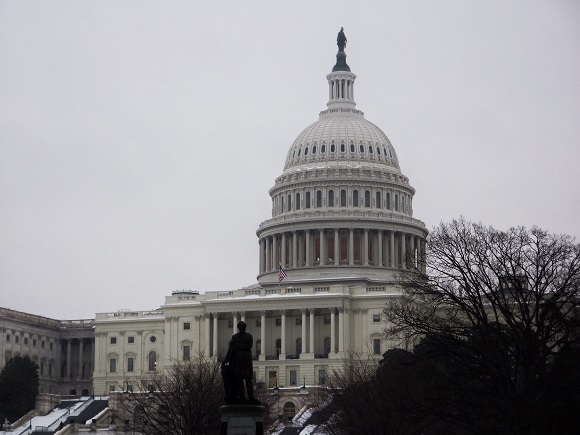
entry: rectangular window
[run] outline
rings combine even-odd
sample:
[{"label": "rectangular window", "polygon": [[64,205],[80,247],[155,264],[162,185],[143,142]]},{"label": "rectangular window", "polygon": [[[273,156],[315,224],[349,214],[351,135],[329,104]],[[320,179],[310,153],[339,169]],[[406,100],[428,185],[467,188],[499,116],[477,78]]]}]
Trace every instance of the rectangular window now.
[{"label": "rectangular window", "polygon": [[14,339],[15,337],[15,343],[18,344],[19,344],[20,338],[19,336],[15,336]]},{"label": "rectangular window", "polygon": [[278,318],[275,320],[275,325],[277,326],[281,326],[281,320],[282,319]]},{"label": "rectangular window", "polygon": [[40,375],[43,376],[44,376],[45,372],[45,364],[42,360],[40,363]]},{"label": "rectangular window", "polygon": [[45,341],[41,341],[41,348],[44,349],[45,347]]},{"label": "rectangular window", "polygon": [[53,350],[53,343],[51,343],[53,342],[49,343],[49,349],[52,350]]},{"label": "rectangular window", "polygon": [[51,377],[52,377],[53,373],[53,363],[49,363],[48,370],[48,376]]},{"label": "rectangular window", "polygon": [[261,327],[261,319],[256,319],[256,327]]},{"label": "rectangular window", "polygon": [[381,353],[381,340],[379,339],[373,339],[373,353],[376,355],[380,355]]},{"label": "rectangular window", "polygon": [[133,392],[133,385],[131,384],[127,384],[126,387],[126,391],[131,392]]},{"label": "rectangular window", "polygon": [[373,323],[380,323],[381,319],[381,315],[379,314],[373,314],[372,319]]},{"label": "rectangular window", "polygon": [[129,372],[133,372],[134,370],[134,358],[132,357],[128,357],[127,360],[127,371]]},{"label": "rectangular window", "polygon": [[326,374],[325,370],[321,369],[318,374],[319,375],[318,377],[319,381],[319,385],[325,385],[326,383]]},{"label": "rectangular window", "polygon": [[297,370],[290,370],[290,385],[293,386],[297,385]]},{"label": "rectangular window", "polygon": [[112,358],[109,360],[110,364],[109,371],[113,373],[114,372],[116,372],[116,365],[117,361],[116,358]]},{"label": "rectangular window", "polygon": [[135,337],[133,336],[128,336],[128,344],[134,344],[135,340]]},{"label": "rectangular window", "polygon": [[331,323],[331,317],[329,316],[324,316],[324,324],[326,325],[330,325]]},{"label": "rectangular window", "polygon": [[117,343],[117,338],[115,337],[110,337],[110,344],[113,345]]},{"label": "rectangular window", "polygon": [[302,325],[302,318],[300,317],[298,318],[296,318],[295,321],[296,326],[298,326]]},{"label": "rectangular window", "polygon": [[35,339],[33,339],[33,344],[32,342],[33,347],[37,347],[37,340]]},{"label": "rectangular window", "polygon": [[185,322],[183,325],[183,330],[190,330],[191,328],[191,323],[189,322]]},{"label": "rectangular window", "polygon": [[110,392],[114,392],[115,390],[115,386],[114,384],[110,384],[109,386],[109,390]]},{"label": "rectangular window", "polygon": [[187,346],[183,346],[183,360],[186,361],[190,361],[190,347],[188,344]]},{"label": "rectangular window", "polygon": [[24,339],[24,345],[28,345],[29,340],[28,339],[26,336]]},{"label": "rectangular window", "polygon": [[6,342],[10,342],[11,340],[11,336],[12,335],[8,334],[6,336]]}]

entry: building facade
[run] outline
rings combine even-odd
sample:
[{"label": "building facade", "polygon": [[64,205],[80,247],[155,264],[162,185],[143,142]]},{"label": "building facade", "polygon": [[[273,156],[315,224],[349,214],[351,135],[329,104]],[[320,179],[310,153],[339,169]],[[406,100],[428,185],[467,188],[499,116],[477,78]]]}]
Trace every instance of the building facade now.
[{"label": "building facade", "polygon": [[[353,352],[364,357],[380,356],[386,349],[382,332],[381,313],[389,299],[400,296],[395,277],[402,269],[417,268],[424,271],[423,256],[427,231],[423,222],[413,217],[414,190],[401,170],[394,147],[380,128],[365,119],[363,112],[357,109],[354,98],[355,76],[347,65],[345,50],[339,49],[335,66],[328,76],[328,103],[318,120],[302,131],[290,147],[284,162],[284,169],[269,192],[272,199],[272,216],[260,224],[257,231],[259,272],[256,284],[235,290],[200,293],[193,291],[178,291],[168,296],[160,309],[152,311],[125,311],[97,314],[95,321],[95,350],[94,389],[97,394],[128,388],[132,378],[153,374],[179,361],[188,361],[200,352],[219,359],[223,358],[238,320],[244,320],[254,339],[254,368],[256,380],[268,386],[293,387],[324,384],[327,374]],[[281,267],[287,276],[279,283]]]},{"label": "building facade", "polygon": [[57,320],[0,307],[0,331],[1,335],[0,344],[0,371],[10,358],[17,355],[28,356],[38,365],[39,381],[39,393],[85,395],[89,395],[92,388],[92,374],[94,367],[94,341],[93,320]]}]

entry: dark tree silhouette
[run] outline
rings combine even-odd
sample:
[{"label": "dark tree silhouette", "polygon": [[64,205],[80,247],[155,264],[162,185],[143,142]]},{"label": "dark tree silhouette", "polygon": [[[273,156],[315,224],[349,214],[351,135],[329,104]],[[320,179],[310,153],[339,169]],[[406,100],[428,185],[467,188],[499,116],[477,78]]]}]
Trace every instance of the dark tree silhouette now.
[{"label": "dark tree silhouette", "polygon": [[224,394],[219,362],[201,354],[188,363],[177,363],[163,373],[126,380],[126,387],[131,386],[128,390],[119,395],[116,416],[119,422],[127,421],[127,429],[147,435],[165,435],[170,433],[180,435],[217,434],[220,428],[220,418],[219,407],[223,404]]},{"label": "dark tree silhouette", "polygon": [[17,355],[9,359],[0,373],[0,423],[7,419],[12,423],[34,408],[39,386],[38,366],[27,356]]},{"label": "dark tree silhouette", "polygon": [[579,433],[579,351],[580,311],[578,306],[580,289],[580,246],[569,236],[551,234],[535,227],[529,230],[520,227],[502,231],[460,219],[439,226],[429,235],[426,260],[428,273],[424,275],[417,269],[409,270],[399,279],[405,296],[391,302],[385,310],[388,326],[386,330],[387,337],[409,346],[424,338],[423,349],[414,349],[415,361],[428,361],[437,366],[434,372],[441,384],[430,400],[424,403],[424,411],[437,417],[439,421],[452,421],[466,433],[547,434]]}]

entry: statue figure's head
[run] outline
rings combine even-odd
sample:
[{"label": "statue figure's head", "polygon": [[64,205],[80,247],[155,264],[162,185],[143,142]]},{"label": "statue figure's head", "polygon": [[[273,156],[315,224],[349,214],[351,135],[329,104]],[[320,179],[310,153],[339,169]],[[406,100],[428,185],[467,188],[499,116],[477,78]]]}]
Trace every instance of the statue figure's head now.
[{"label": "statue figure's head", "polygon": [[341,33],[343,31],[343,27],[341,27]]},{"label": "statue figure's head", "polygon": [[243,321],[239,321],[241,322],[238,322],[237,327],[240,332],[245,332],[247,324]]}]

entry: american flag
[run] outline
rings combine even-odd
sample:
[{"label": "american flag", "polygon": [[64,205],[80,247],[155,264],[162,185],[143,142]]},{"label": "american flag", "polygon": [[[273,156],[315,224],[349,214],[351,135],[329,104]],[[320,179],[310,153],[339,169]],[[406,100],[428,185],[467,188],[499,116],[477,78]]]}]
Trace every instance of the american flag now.
[{"label": "american flag", "polygon": [[287,275],[285,271],[283,269],[281,265],[280,265],[279,269],[279,273],[278,280],[280,282],[284,279],[285,279]]}]

